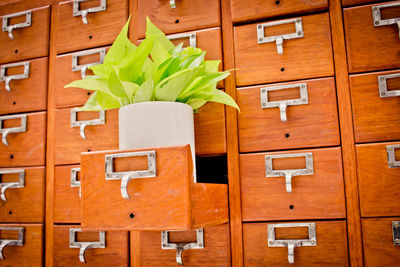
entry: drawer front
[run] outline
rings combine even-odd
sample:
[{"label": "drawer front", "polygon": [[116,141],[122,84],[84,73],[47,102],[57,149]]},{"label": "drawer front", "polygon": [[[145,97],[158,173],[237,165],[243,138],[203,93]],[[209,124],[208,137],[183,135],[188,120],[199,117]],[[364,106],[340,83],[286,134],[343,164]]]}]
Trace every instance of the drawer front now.
[{"label": "drawer front", "polygon": [[5,259],[0,261],[2,261],[2,266],[37,267],[43,266],[43,225],[41,224],[0,224],[0,239],[6,239],[19,240],[18,235],[18,230],[2,229],[3,227],[6,228],[12,227],[13,228],[17,227],[23,231],[23,245],[21,246],[7,245],[3,250],[3,255]]},{"label": "drawer front", "polygon": [[[310,222],[315,224],[316,246],[303,246],[294,248],[294,264],[297,266],[348,266],[347,238],[346,221],[328,221],[326,222]],[[288,263],[288,247],[272,247],[268,246],[268,225],[276,223],[243,223],[244,259],[244,266],[294,266]],[[308,239],[307,228],[303,227],[297,227],[294,223],[293,228],[275,228],[275,239]]]},{"label": "drawer front", "polygon": [[0,114],[14,113],[45,110],[47,106],[47,82],[48,58],[40,58],[21,62],[17,62],[18,66],[11,66],[14,64],[2,64],[0,68],[4,68],[4,77],[2,73],[0,79],[2,81],[0,84],[0,103],[3,103],[0,107]]},{"label": "drawer front", "polygon": [[[45,7],[29,10],[31,15],[31,22],[29,26],[12,30],[13,40],[9,36],[8,31],[0,31],[0,63],[19,61],[30,58],[43,57],[48,55],[49,39],[50,11],[48,6]],[[8,19],[8,24],[11,26],[17,24],[27,22],[26,17],[30,15],[22,14],[18,16]],[[4,17],[5,16],[0,17],[1,23]],[[4,16],[11,15],[16,13],[10,13]]]},{"label": "drawer front", "polygon": [[[170,1],[168,0],[156,1],[138,0],[138,13],[136,14],[138,17],[138,38],[145,38],[146,24],[146,17],[149,17],[152,22],[166,34],[189,31],[198,29],[214,27],[221,25],[220,18],[220,1],[216,0],[211,0],[207,1],[197,0]],[[175,2],[176,6],[175,8],[171,8],[171,2]]]},{"label": "drawer front", "polygon": [[400,218],[398,217],[396,218],[390,218],[362,219],[362,232],[363,236],[364,258],[365,266],[369,267],[374,266],[397,266],[400,261],[400,245],[395,246],[393,238],[393,221],[399,222]]},{"label": "drawer front", "polygon": [[234,23],[248,21],[252,20],[278,16],[283,15],[306,13],[309,13],[318,11],[323,10],[328,8],[327,0],[294,0],[290,1],[278,0],[274,1],[256,0],[243,1],[239,0],[231,0],[232,19]]},{"label": "drawer front", "polygon": [[[397,96],[390,96],[391,89],[400,92],[400,71],[381,72],[368,74],[350,75],[350,84],[355,133],[356,142],[361,143],[366,142],[385,141],[400,140],[400,94]],[[387,78],[392,75],[395,75],[399,77]],[[379,87],[383,88],[380,91]]]},{"label": "drawer front", "polygon": [[[387,216],[400,216],[400,194],[400,142],[395,142],[391,143],[368,144],[360,145],[356,145],[359,188],[361,212],[362,216],[366,217]],[[394,163],[392,167],[389,167],[391,159],[397,160],[397,164]]]},{"label": "drawer front", "polygon": [[[11,118],[8,116],[0,116],[0,120],[3,120],[3,129],[17,128],[22,130],[19,132],[12,132],[10,131],[6,138],[8,146],[3,143],[0,144],[0,167],[9,167],[30,166],[45,165],[45,150],[46,128],[46,112],[39,112],[37,113],[32,113],[16,115],[19,118]],[[24,120],[23,116],[26,116],[26,127],[25,131],[22,129],[21,124]],[[7,134],[3,132],[3,137]]]},{"label": "drawer front", "polygon": [[68,166],[55,166],[55,180],[54,189],[55,193],[54,198],[54,223],[80,223],[80,165],[70,165]]},{"label": "drawer front", "polygon": [[[344,218],[346,214],[345,211],[345,202],[342,169],[341,152],[340,148],[328,148],[322,149],[291,151],[269,153],[249,154],[244,154],[240,155],[240,166],[242,201],[242,216],[244,221],[279,220],[310,219],[313,218],[323,219],[330,218]],[[313,170],[313,174],[294,174],[291,182],[292,192],[288,192],[285,183],[285,173],[278,177],[272,177],[266,173],[266,169],[271,167],[266,165],[266,158],[272,158],[272,170],[278,170],[301,169],[305,168]],[[304,155],[299,153],[311,153],[310,164],[305,162],[305,156],[309,157],[310,154]],[[277,158],[273,158],[281,153],[293,157]]]},{"label": "drawer front", "polygon": [[70,248],[70,229],[79,228],[77,225],[70,225],[64,226],[54,226],[54,241],[53,262],[54,266],[110,266],[111,262],[115,266],[128,266],[129,262],[128,253],[128,232],[112,231],[105,232],[105,248],[89,248],[85,250],[84,256],[86,263],[81,262],[79,256],[80,249],[79,248],[79,242],[98,242],[100,239],[99,232],[79,232],[75,233],[76,242],[78,243],[76,248]]},{"label": "drawer front", "polygon": [[[374,27],[374,20],[372,14],[372,8],[382,5],[387,3],[381,4],[369,5],[344,9],[343,15],[344,19],[346,39],[347,53],[350,73],[369,71],[384,69],[400,68],[400,56],[399,49],[400,45],[399,36],[399,29],[396,24],[392,25]],[[381,14],[386,18],[394,18],[399,17],[400,5],[400,1],[388,3],[397,3],[398,7],[385,8],[381,9]]]},{"label": "drawer front", "polygon": [[[107,49],[108,48],[99,48],[97,49],[91,49],[68,54],[62,55],[56,57],[56,68],[54,80],[55,80],[55,85],[54,89],[55,93],[55,102],[56,108],[61,108],[79,106],[84,105],[92,92],[78,88],[64,88],[64,86],[76,80],[82,79],[86,75],[94,75],[91,70],[87,69],[87,65],[92,64],[101,63],[103,62],[102,58]],[[73,56],[78,61],[76,65],[73,62]],[[82,68],[84,73],[82,75]]]},{"label": "drawer front", "polygon": [[[241,152],[261,151],[294,148],[314,147],[340,144],[336,97],[335,83],[333,78],[323,78],[325,79],[309,80],[280,84],[266,85],[254,87],[242,88],[238,88],[237,99],[241,111],[238,116],[239,128],[239,143]],[[295,100],[300,98],[306,101],[300,100],[294,105],[286,100]],[[286,122],[281,116],[281,110],[286,117]],[[282,108],[278,107],[281,103],[285,106]]]},{"label": "drawer front", "polygon": [[342,0],[342,5],[345,6],[357,5],[369,3],[379,2],[379,0]]},{"label": "drawer front", "polygon": [[7,186],[11,183],[15,183],[5,190],[4,196],[6,200],[2,199],[0,201],[0,222],[24,222],[28,223],[35,222],[44,222],[44,208],[45,186],[45,167],[32,167],[30,168],[8,169],[0,169],[0,182],[2,183],[1,187]]},{"label": "drawer front", "polygon": [[[283,53],[281,56],[277,50],[277,46],[275,41],[259,44],[258,41],[257,30],[260,30],[262,35],[262,23],[258,23],[234,27],[235,54],[236,72],[236,84],[239,86],[292,80],[330,76],[334,74],[329,19],[328,14],[320,14],[294,18],[293,22],[282,24],[285,20],[277,21],[280,25],[271,27],[269,26],[264,28],[264,37],[270,37],[288,34],[296,35],[293,39],[283,40]],[[294,32],[295,24],[300,25],[301,21],[303,32]]]},{"label": "drawer front", "polygon": [[[202,236],[203,238],[204,248],[198,249],[187,249],[182,252],[182,261],[185,266],[231,266],[230,253],[230,243],[229,224],[224,224],[205,228],[204,227]],[[150,231],[143,231],[138,233],[140,242],[140,249],[138,252],[133,249],[131,250],[132,266],[177,266],[176,257],[176,249],[162,249],[161,234],[160,232]],[[169,243],[180,242],[195,242],[199,240],[196,237],[196,231],[172,232],[174,231],[168,233],[168,239]],[[135,246],[133,236],[136,233],[132,232],[131,235],[131,248]],[[139,258],[140,265],[134,265],[134,260]]]},{"label": "drawer front", "polygon": [[[87,16],[87,24],[84,24],[82,16],[73,16],[73,1],[59,3],[58,8],[57,24],[56,47],[57,53],[62,53],[107,45],[111,44],[114,40],[127,20],[128,8],[128,1],[110,0],[106,0],[106,9],[98,12],[89,12]],[[80,3],[79,10],[85,10],[91,8],[99,7],[101,2],[99,1],[92,0],[85,3]]]}]

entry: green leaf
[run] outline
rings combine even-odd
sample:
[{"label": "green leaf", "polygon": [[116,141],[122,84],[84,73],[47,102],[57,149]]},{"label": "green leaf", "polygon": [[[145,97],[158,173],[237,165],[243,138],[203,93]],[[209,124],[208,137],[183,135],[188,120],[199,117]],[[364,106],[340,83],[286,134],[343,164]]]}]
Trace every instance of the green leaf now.
[{"label": "green leaf", "polygon": [[108,86],[112,94],[116,96],[124,98],[124,97],[128,97],[127,93],[126,93],[124,88],[122,84],[118,78],[116,73],[114,70],[112,73],[111,71],[110,77],[108,81]]},{"label": "green leaf", "polygon": [[219,66],[221,62],[220,60],[206,60],[205,62],[204,60],[205,71],[208,72],[218,72]]},{"label": "green leaf", "polygon": [[231,96],[227,94],[223,91],[216,89],[212,97],[208,99],[210,101],[225,104],[231,106],[239,110],[240,113],[240,110],[238,106]]},{"label": "green leaf", "polygon": [[195,99],[190,99],[185,103],[188,104],[194,109],[192,110],[196,110],[198,109],[202,106],[207,103],[207,100],[201,99],[197,99],[193,98]]},{"label": "green leaf", "polygon": [[155,99],[162,101],[175,101],[182,90],[193,80],[197,73],[195,70],[187,69],[178,72],[170,76],[162,81],[156,86],[155,91]]},{"label": "green leaf", "polygon": [[158,41],[166,51],[170,51],[174,49],[175,47],[173,43],[166,37],[164,33],[153,24],[147,16],[146,20],[147,24],[146,31],[146,38],[153,37],[157,38]]},{"label": "green leaf", "polygon": [[153,99],[153,93],[154,83],[152,79],[149,79],[143,83],[137,90],[135,95],[133,99],[133,103],[141,102],[152,101]]},{"label": "green leaf", "polygon": [[205,53],[204,51],[203,53],[199,54],[190,55],[187,59],[180,64],[181,69],[182,68],[186,68],[191,69],[201,66],[199,65],[204,61]]},{"label": "green leaf", "polygon": [[121,106],[120,102],[115,98],[112,96],[108,94],[106,94],[100,91],[98,91],[97,94],[97,99],[100,106],[107,110],[107,109],[120,108]]},{"label": "green leaf", "polygon": [[157,66],[161,64],[169,58],[171,57],[171,56],[167,49],[165,49],[161,43],[157,41],[155,41],[153,45],[153,47],[151,53],[150,52],[152,60],[157,64]]},{"label": "green leaf", "polygon": [[80,111],[97,111],[104,110],[104,108],[99,105],[97,98],[97,92],[94,92],[89,98],[86,103],[83,107],[79,108]]},{"label": "green leaf", "polygon": [[77,80],[68,84],[69,85],[64,86],[65,88],[72,87],[76,87],[81,88],[87,90],[93,90],[100,91],[107,94],[112,94],[108,86],[108,82],[106,79],[98,78],[92,79],[94,78],[89,78],[91,79],[87,79]]},{"label": "green leaf", "polygon": [[[93,71],[93,73],[97,76],[99,76],[103,78],[108,79],[111,73],[114,69],[111,65],[101,64],[97,65],[91,66],[88,68]],[[87,75],[86,77],[88,77]]]}]

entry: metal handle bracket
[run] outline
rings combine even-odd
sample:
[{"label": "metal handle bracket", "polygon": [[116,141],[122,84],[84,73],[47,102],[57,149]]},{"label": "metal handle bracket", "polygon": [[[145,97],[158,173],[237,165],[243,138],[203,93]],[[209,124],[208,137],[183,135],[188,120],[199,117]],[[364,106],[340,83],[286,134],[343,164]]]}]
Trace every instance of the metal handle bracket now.
[{"label": "metal handle bracket", "polygon": [[69,240],[70,242],[69,247],[72,248],[78,248],[80,249],[79,254],[79,258],[80,262],[85,263],[86,263],[85,256],[85,251],[89,248],[105,248],[106,246],[105,232],[103,231],[99,231],[99,241],[93,242],[94,241],[86,242],[80,242],[76,241],[76,232],[82,232],[81,228],[70,228],[69,231]]},{"label": "metal handle bracket", "polygon": [[389,168],[396,168],[400,167],[400,160],[398,160],[396,161],[395,155],[395,151],[396,149],[400,149],[400,144],[395,144],[397,145],[387,145],[387,150],[388,164]]},{"label": "metal handle bracket", "polygon": [[5,239],[0,239],[0,260],[4,260],[5,259],[3,255],[3,249],[7,246],[23,246],[24,242],[24,228],[22,227],[0,227],[0,231],[18,231],[18,238],[17,240]]},{"label": "metal handle bracket", "polygon": [[387,84],[387,80],[390,79],[394,78],[398,78],[400,77],[400,73],[396,73],[394,74],[382,75],[378,76],[378,80],[379,92],[380,98],[393,97],[395,97],[400,96],[400,89],[396,90],[392,90],[388,91]]},{"label": "metal handle bracket", "polygon": [[392,221],[392,228],[393,238],[393,242],[394,246],[400,246],[400,221]]},{"label": "metal handle bracket", "polygon": [[[0,117],[0,133],[2,136],[2,141],[5,146],[7,146],[9,145],[7,139],[8,134],[13,133],[17,133],[26,132],[27,130],[27,115],[23,114],[24,115],[14,115],[4,116]],[[10,119],[21,119],[21,126],[18,127],[6,128],[3,127],[3,121],[8,120]]]},{"label": "metal handle bracket", "polygon": [[0,192],[1,190],[0,198],[5,202],[7,202],[6,196],[5,194],[7,189],[16,188],[24,188],[25,182],[25,170],[21,169],[19,170],[0,170],[0,176],[6,174],[18,174],[19,176],[19,181],[17,182],[1,182],[0,185]]},{"label": "metal handle bracket", "polygon": [[[12,31],[15,29],[23,28],[31,26],[32,22],[32,11],[22,11],[24,12],[20,12],[7,15],[3,16],[2,21],[2,31],[4,32],[8,32],[8,35],[10,39],[14,39],[14,37]],[[24,15],[26,16],[26,18],[25,22],[19,23],[13,25],[9,25],[9,19],[12,18],[22,16]]]},{"label": "metal handle bracket", "polygon": [[100,12],[106,10],[107,8],[107,4],[106,0],[100,0],[100,5],[96,7],[94,7],[87,9],[80,9],[80,4],[81,2],[85,2],[88,0],[73,0],[73,16],[82,16],[82,21],[84,24],[88,24],[87,15],[90,13]]},{"label": "metal handle bracket", "polygon": [[[106,49],[104,48],[100,48],[98,49],[94,49],[78,52],[73,54],[72,57],[72,71],[80,71],[81,73],[81,77],[83,80],[86,76],[86,73],[87,69],[91,66],[102,64],[104,60],[106,53]],[[86,64],[79,65],[78,60],[79,62],[79,57],[84,56],[91,55],[98,54],[100,58],[99,61]]]},{"label": "metal handle bracket", "polygon": [[[11,80],[17,80],[29,78],[30,70],[30,62],[18,62],[20,63],[15,63],[3,65],[1,65],[0,70],[0,81],[5,82],[5,89],[9,92],[11,92],[10,84]],[[25,71],[21,74],[10,75],[6,75],[6,69],[9,68],[13,67],[17,67],[19,66],[23,66]]]},{"label": "metal handle bracket", "polygon": [[389,3],[391,4],[386,4],[374,6],[372,7],[372,11],[373,21],[374,27],[386,26],[391,25],[397,25],[397,26],[399,30],[399,39],[400,37],[400,17],[387,19],[382,19],[381,16],[381,9],[400,6],[400,3]]},{"label": "metal handle bracket", "polygon": [[73,108],[71,111],[71,127],[80,127],[80,137],[81,135],[82,139],[86,139],[85,130],[86,127],[90,125],[104,125],[106,120],[105,117],[105,110],[99,111],[99,117],[100,118],[91,120],[79,121],[77,119],[77,114],[79,111],[79,109],[77,108]]},{"label": "metal handle bracket", "polygon": [[81,168],[79,167],[75,168],[71,168],[71,181],[70,185],[72,188],[77,187],[79,188],[79,196],[81,199],[81,181],[77,180],[78,176],[77,174],[81,171]]},{"label": "metal handle bracket", "polygon": [[192,47],[196,48],[197,46],[197,37],[195,32],[191,32],[193,33],[185,33],[169,35],[166,37],[170,40],[174,40],[188,38],[189,40],[189,45]]}]

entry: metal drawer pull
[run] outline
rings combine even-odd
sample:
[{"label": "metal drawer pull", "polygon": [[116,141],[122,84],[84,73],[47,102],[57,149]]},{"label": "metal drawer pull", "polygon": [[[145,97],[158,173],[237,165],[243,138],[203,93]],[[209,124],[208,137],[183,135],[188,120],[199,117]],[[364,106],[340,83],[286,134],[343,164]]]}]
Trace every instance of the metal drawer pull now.
[{"label": "metal drawer pull", "polygon": [[202,228],[196,230],[197,241],[195,242],[183,243],[170,243],[169,240],[169,232],[172,232],[170,231],[162,231],[161,234],[161,244],[162,244],[161,248],[164,249],[176,249],[176,260],[177,264],[182,265],[184,265],[182,259],[182,253],[184,250],[193,249],[203,249],[204,247],[204,232]]},{"label": "metal drawer pull", "polygon": [[382,19],[381,16],[381,9],[385,8],[394,7],[400,6],[400,3],[392,3],[390,4],[386,4],[375,6],[372,7],[372,13],[374,25],[374,27],[386,26],[396,24],[399,29],[399,39],[400,37],[400,17],[388,19]]},{"label": "metal drawer pull", "polygon": [[[106,49],[104,48],[100,48],[98,49],[93,49],[75,53],[72,56],[72,71],[81,71],[81,77],[83,80],[86,76],[86,73],[87,69],[91,66],[102,64],[104,60],[106,53]],[[95,54],[99,54],[100,58],[99,62],[94,62],[86,64],[80,65],[78,63],[79,57],[82,56],[92,55]]]},{"label": "metal drawer pull", "polygon": [[[294,19],[290,19],[271,22],[260,24],[257,25],[257,32],[258,44],[270,43],[271,42],[276,42],[277,50],[278,54],[281,55],[283,54],[283,40],[287,40],[291,39],[302,38],[303,36],[302,19],[300,18],[296,18]],[[264,28],[269,27],[281,25],[285,24],[289,24],[290,23],[295,23],[295,26],[296,32],[292,33],[273,36],[265,36],[264,33]]]},{"label": "metal drawer pull", "polygon": [[95,242],[92,241],[88,242],[80,242],[76,241],[76,232],[82,232],[81,228],[70,228],[69,231],[69,237],[70,243],[69,247],[72,248],[80,248],[79,254],[79,258],[80,262],[85,263],[86,263],[85,256],[85,251],[89,248],[105,248],[106,246],[105,233],[104,231],[99,231],[99,241]]},{"label": "metal drawer pull", "polygon": [[[272,108],[279,107],[280,111],[280,117],[282,122],[287,122],[287,113],[286,111],[288,106],[301,105],[308,104],[308,100],[307,83],[297,83],[299,84],[284,85],[260,88],[261,96],[261,106],[264,110],[264,108]],[[294,99],[274,101],[269,101],[268,92],[286,89],[290,88],[300,88],[300,98]]]},{"label": "metal drawer pull", "polygon": [[[291,183],[293,176],[310,175],[314,175],[313,161],[313,157],[312,153],[298,153],[294,154],[288,154],[270,155],[266,155],[265,158],[266,177],[280,177],[285,176],[286,191],[290,193],[292,190],[292,185]],[[305,157],[306,161],[306,169],[298,169],[278,170],[273,170],[273,159],[286,158],[295,158],[297,157]]]},{"label": "metal drawer pull", "polygon": [[[294,248],[304,246],[317,246],[316,233],[316,227],[315,223],[287,223],[285,224],[269,224],[267,228],[268,238],[268,247],[288,247],[288,261],[290,264],[294,264]],[[295,227],[308,227],[308,235],[309,235],[308,239],[290,239],[276,240],[275,235],[275,228],[293,228]]]},{"label": "metal drawer pull", "polygon": [[[14,37],[12,31],[15,29],[23,28],[31,26],[32,22],[31,23],[32,16],[32,12],[30,11],[22,11],[24,12],[20,12],[3,16],[2,21],[2,31],[4,32],[8,32],[8,35],[10,39],[14,39]],[[9,19],[12,18],[20,16],[24,16],[25,14],[26,18],[25,22],[19,23],[13,25],[9,25]]]},{"label": "metal drawer pull", "polygon": [[[131,179],[144,178],[151,178],[156,177],[156,151],[143,151],[139,152],[132,152],[116,154],[111,154],[105,155],[105,180],[117,180],[121,179],[121,194],[124,199],[130,199],[127,190],[128,183]],[[130,171],[120,172],[114,172],[114,163],[113,159],[118,158],[135,157],[139,157],[141,156],[147,156],[148,168],[147,170]]]},{"label": "metal drawer pull", "polygon": [[[23,114],[24,115],[14,115],[4,116],[0,117],[0,134],[2,134],[2,141],[5,146],[7,146],[9,145],[7,139],[8,134],[13,133],[27,132],[27,115]],[[6,128],[3,127],[3,122],[4,120],[8,120],[11,119],[21,119],[21,126],[18,127]]]},{"label": "metal drawer pull", "polygon": [[389,168],[391,168],[400,167],[400,160],[398,160],[396,161],[395,155],[395,151],[396,149],[400,149],[400,144],[395,144],[397,145],[387,145],[387,150],[388,164]]},{"label": "metal drawer pull", "polygon": [[400,221],[392,221],[392,226],[393,238],[393,242],[394,246],[400,246]]},{"label": "metal drawer pull", "polygon": [[2,182],[0,183],[1,193],[0,197],[4,202],[8,202],[7,201],[5,194],[5,193],[7,189],[16,188],[24,188],[25,182],[25,170],[21,169],[19,170],[0,170],[0,176],[6,174],[19,174],[19,182]]},{"label": "metal drawer pull", "polygon": [[171,8],[176,8],[176,5],[175,0],[170,0],[170,4]]},{"label": "metal drawer pull", "polygon": [[105,110],[99,111],[99,118],[97,119],[82,121],[77,121],[77,114],[79,111],[79,109],[77,108],[73,108],[71,111],[71,127],[80,127],[80,137],[81,135],[82,139],[86,139],[85,130],[86,127],[90,125],[104,125],[105,123]]},{"label": "metal drawer pull", "polygon": [[[17,80],[29,78],[30,70],[30,62],[21,62],[19,63],[15,63],[3,65],[0,68],[0,81],[5,81],[5,87],[8,92],[11,92],[10,84],[11,80]],[[24,68],[24,72],[21,74],[10,75],[6,75],[6,69],[9,68],[13,67],[17,67],[19,66],[23,66]]]},{"label": "metal drawer pull", "polygon": [[177,34],[169,35],[166,37],[170,40],[174,40],[179,39],[189,38],[189,42],[190,46],[196,48],[197,46],[196,33],[183,33],[181,34]]},{"label": "metal drawer pull", "polygon": [[3,249],[7,246],[23,246],[24,240],[24,228],[22,227],[0,227],[0,231],[18,231],[18,239],[16,240],[4,239],[0,239],[0,259],[3,260],[5,259],[3,255]]},{"label": "metal drawer pull", "polygon": [[382,75],[378,76],[378,82],[380,98],[393,97],[395,97],[400,96],[400,89],[396,90],[392,90],[388,91],[387,86],[387,79],[398,78],[400,77],[400,73],[396,73],[394,74]]},{"label": "metal drawer pull", "polygon": [[88,22],[87,17],[88,13],[93,13],[103,11],[107,9],[107,7],[106,0],[100,0],[100,6],[94,7],[87,9],[81,10],[80,7],[80,3],[88,1],[89,0],[73,0],[73,16],[82,16],[82,20],[84,24],[88,24]]},{"label": "metal drawer pull", "polygon": [[81,199],[81,181],[79,181],[77,180],[78,176],[77,173],[81,171],[81,168],[79,167],[77,168],[71,168],[71,181],[70,186],[74,188],[74,187],[78,187],[79,189],[79,196]]}]

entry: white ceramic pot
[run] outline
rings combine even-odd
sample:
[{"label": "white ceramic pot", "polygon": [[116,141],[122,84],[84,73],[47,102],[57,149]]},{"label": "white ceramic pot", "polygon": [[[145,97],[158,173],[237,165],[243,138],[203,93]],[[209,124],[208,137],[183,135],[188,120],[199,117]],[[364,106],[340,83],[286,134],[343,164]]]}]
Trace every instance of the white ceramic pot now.
[{"label": "white ceramic pot", "polygon": [[194,171],[194,182],[196,182],[195,159],[194,121],[192,107],[186,104],[177,102],[157,101],[144,102],[127,105],[119,109],[119,148],[124,150],[127,149],[132,149],[171,146],[185,145],[190,144],[192,154]]}]

